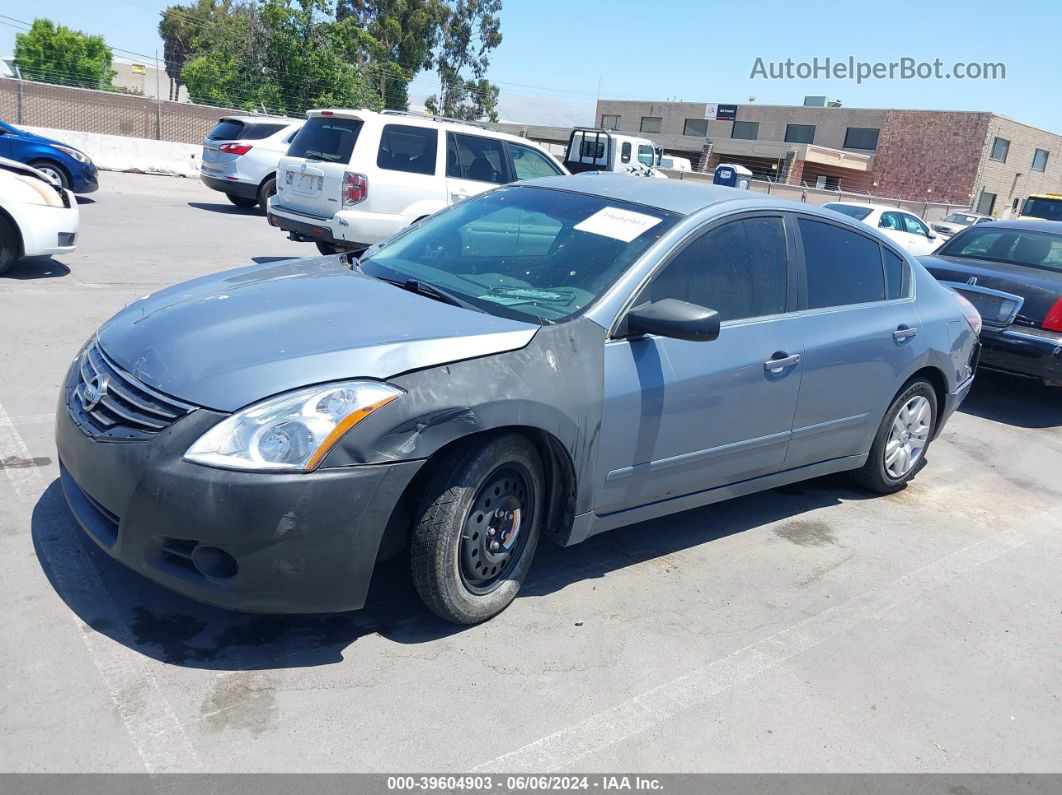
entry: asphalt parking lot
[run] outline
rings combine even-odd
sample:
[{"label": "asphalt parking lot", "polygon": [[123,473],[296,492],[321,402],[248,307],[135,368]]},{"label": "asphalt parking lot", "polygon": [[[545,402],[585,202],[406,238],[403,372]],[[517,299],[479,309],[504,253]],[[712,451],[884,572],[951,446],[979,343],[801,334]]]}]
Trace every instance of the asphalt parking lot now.
[{"label": "asphalt parking lot", "polygon": [[869,499],[839,478],[816,480],[616,531],[567,550],[542,546],[520,598],[497,619],[469,629],[445,624],[421,607],[401,558],[376,573],[368,607],[356,613],[305,617],[247,616],[204,607],[143,580],[96,550],[67,517],[59,488],[51,427],[59,382],[73,354],[96,326],[130,300],[175,281],[246,263],[315,254],[312,245],[292,243],[254,212],[238,210],[193,180],[104,172],[101,190],[82,205],[79,249],[63,259],[26,261],[0,282],[0,600],[0,656],[4,677],[0,770],[11,771],[640,771],[1056,772],[1062,767],[1062,391],[1006,376],[981,374],[967,403],[928,453],[929,464],[909,488],[891,497]]}]

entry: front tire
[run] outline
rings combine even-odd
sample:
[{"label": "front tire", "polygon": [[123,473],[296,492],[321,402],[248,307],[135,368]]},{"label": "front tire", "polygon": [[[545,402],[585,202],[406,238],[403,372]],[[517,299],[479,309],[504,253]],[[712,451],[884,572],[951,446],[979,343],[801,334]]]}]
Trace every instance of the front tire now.
[{"label": "front tire", "polygon": [[545,484],[540,457],[524,436],[507,433],[480,446],[466,445],[442,460],[429,480],[417,516],[411,543],[411,565],[415,587],[426,606],[440,617],[458,624],[475,624],[496,616],[513,601],[531,564],[545,516]]},{"label": "front tire", "polygon": [[19,257],[20,251],[20,240],[17,230],[6,218],[0,217],[0,275],[4,274],[11,269]]},{"label": "front tire", "polygon": [[69,189],[70,180],[64,168],[56,164],[49,161],[33,161],[27,164],[53,178],[58,180],[63,189]]},{"label": "front tire", "polygon": [[249,198],[235,195],[230,193],[225,194],[230,202],[237,207],[245,209],[249,209],[253,208],[258,204],[258,200],[255,198]]},{"label": "front tire", "polygon": [[855,481],[866,489],[879,494],[891,494],[903,489],[925,465],[927,450],[931,440],[938,414],[936,391],[926,379],[918,378],[908,383],[894,400],[885,414],[874,440],[866,464],[853,474]]}]

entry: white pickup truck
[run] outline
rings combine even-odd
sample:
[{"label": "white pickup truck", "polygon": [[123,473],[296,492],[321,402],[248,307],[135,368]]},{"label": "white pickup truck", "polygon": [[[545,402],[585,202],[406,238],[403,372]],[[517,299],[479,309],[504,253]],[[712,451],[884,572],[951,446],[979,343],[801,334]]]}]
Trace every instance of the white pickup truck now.
[{"label": "white pickup truck", "polygon": [[662,152],[652,140],[598,128],[576,128],[571,133],[563,164],[573,174],[592,171],[607,171],[662,178],[667,176],[656,170],[660,163]]}]

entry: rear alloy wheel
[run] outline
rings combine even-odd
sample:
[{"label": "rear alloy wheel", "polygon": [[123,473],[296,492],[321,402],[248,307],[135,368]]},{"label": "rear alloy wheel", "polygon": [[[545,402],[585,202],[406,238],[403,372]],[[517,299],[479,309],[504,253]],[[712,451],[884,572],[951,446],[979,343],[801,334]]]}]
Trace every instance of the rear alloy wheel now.
[{"label": "rear alloy wheel", "polygon": [[415,586],[424,603],[439,616],[455,623],[472,624],[487,620],[504,610],[514,599],[529,568],[539,537],[544,514],[544,481],[539,454],[523,436],[510,434],[497,438],[480,447],[465,446],[440,463],[426,489],[411,541],[411,564]]},{"label": "rear alloy wheel", "polygon": [[61,167],[48,161],[32,161],[28,165],[40,171],[59,183],[63,189],[69,188],[69,179],[64,169]]},{"label": "rear alloy wheel", "polygon": [[20,239],[16,229],[6,218],[0,217],[0,276],[9,271],[19,257]]},{"label": "rear alloy wheel", "polygon": [[933,432],[937,414],[937,402],[935,390],[927,381],[919,379],[909,383],[890,406],[880,425],[866,463],[854,476],[858,483],[872,491],[883,494],[893,493],[903,488],[925,465],[925,457]]},{"label": "rear alloy wheel", "polygon": [[258,203],[258,199],[239,196],[230,193],[226,193],[228,200],[234,205],[240,208],[249,209],[255,207]]},{"label": "rear alloy wheel", "polygon": [[263,212],[267,212],[268,199],[276,194],[276,183],[275,178],[271,177],[262,183],[258,190],[257,197],[257,203]]}]

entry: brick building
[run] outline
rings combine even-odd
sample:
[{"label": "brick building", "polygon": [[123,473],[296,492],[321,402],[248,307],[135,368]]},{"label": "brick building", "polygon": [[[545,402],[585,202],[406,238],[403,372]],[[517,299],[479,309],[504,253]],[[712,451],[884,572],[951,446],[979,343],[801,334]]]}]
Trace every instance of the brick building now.
[{"label": "brick building", "polygon": [[719,162],[735,162],[748,166],[757,177],[795,185],[853,191],[917,201],[945,202],[1004,217],[1016,209],[1020,200],[1031,193],[1062,192],[1062,136],[987,112],[874,109],[833,106],[819,98],[815,106],[713,105],[702,103],[598,100],[596,122],[605,128],[644,133],[668,152],[689,158],[700,170],[711,171]]}]

